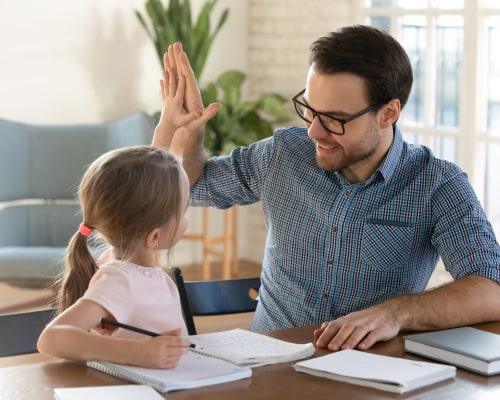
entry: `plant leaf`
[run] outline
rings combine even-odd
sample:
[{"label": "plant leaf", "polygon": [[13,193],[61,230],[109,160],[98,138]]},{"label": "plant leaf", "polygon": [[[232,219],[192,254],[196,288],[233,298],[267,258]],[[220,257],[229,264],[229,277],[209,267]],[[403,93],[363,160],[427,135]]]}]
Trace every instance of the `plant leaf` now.
[{"label": "plant leaf", "polygon": [[269,116],[274,117],[274,122],[285,122],[289,120],[289,116],[288,112],[285,107],[286,99],[282,96],[278,94],[274,93],[268,93],[261,95],[258,101],[260,109]]},{"label": "plant leaf", "polygon": [[217,89],[216,84],[212,82],[207,85],[201,92],[203,104],[208,105],[212,103],[217,102]]},{"label": "plant leaf", "polygon": [[[263,94],[256,101],[243,101],[241,95],[246,76],[242,71],[230,70],[221,74],[216,81],[208,84],[201,92],[204,105],[220,101],[224,106],[205,126],[205,146],[211,155],[218,155],[227,152],[236,146],[245,146],[273,134],[273,124],[289,120],[285,105],[286,99],[274,93]],[[136,10],[137,18],[155,47],[161,65],[163,65],[163,55],[169,45],[178,41],[182,42],[197,78],[199,80],[215,38],[226,22],[229,15],[229,8],[224,9],[218,19],[215,29],[211,32],[211,17],[218,0],[206,0],[194,21],[192,17],[190,0],[167,0],[165,7],[161,0],[146,0],[145,7],[146,13],[142,14]]]}]

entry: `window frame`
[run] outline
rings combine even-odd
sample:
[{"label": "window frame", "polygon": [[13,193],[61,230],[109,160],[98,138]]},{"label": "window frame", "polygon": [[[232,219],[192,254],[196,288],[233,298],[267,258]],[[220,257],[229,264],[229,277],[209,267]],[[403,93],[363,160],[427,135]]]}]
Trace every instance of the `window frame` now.
[{"label": "window frame", "polygon": [[[398,0],[388,0],[390,7],[367,7],[368,0],[358,0],[359,8],[358,23],[368,23],[371,17],[389,17],[392,34],[398,40],[401,36],[398,20],[404,15],[422,15],[429,19],[434,19],[443,14],[461,16],[463,20],[463,57],[460,74],[460,89],[458,130],[449,131],[434,126],[436,78],[435,73],[425,77],[423,97],[428,100],[424,101],[424,122],[422,126],[406,125],[403,120],[397,123],[403,133],[407,131],[421,135],[420,143],[436,151],[435,141],[440,138],[453,137],[457,144],[456,162],[468,175],[470,181],[489,218],[495,220],[493,224],[498,236],[500,235],[500,209],[495,204],[488,204],[487,191],[492,189],[487,187],[487,173],[493,173],[486,169],[487,158],[486,150],[492,143],[500,149],[500,136],[487,135],[482,119],[485,114],[481,111],[488,108],[488,84],[485,80],[487,63],[480,60],[488,60],[487,40],[483,28],[487,17],[500,16],[500,6],[494,9],[482,8],[482,0],[464,0],[462,9],[440,9],[435,7],[404,9],[397,6]],[[435,47],[435,29],[427,28],[425,71],[435,71],[436,56]],[[433,0],[427,0],[429,5]]]}]

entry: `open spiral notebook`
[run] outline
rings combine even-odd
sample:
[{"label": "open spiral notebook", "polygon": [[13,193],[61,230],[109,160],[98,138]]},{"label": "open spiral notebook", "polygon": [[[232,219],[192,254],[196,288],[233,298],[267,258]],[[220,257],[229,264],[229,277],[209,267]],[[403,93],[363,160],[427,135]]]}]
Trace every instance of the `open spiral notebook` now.
[{"label": "open spiral notebook", "polygon": [[304,344],[297,344],[288,342],[257,333],[241,329],[233,329],[233,330],[190,336],[191,342],[196,345],[196,349],[190,349],[181,359],[176,368],[170,369],[155,369],[116,364],[101,360],[94,360],[86,362],[88,366],[132,382],[149,385],[161,392],[193,388],[232,381],[250,377],[252,373],[251,368],[269,364],[298,360],[309,357],[314,353],[315,349],[312,343]]},{"label": "open spiral notebook", "polygon": [[189,351],[181,359],[176,367],[172,369],[156,369],[117,364],[101,360],[88,361],[86,365],[101,371],[135,383],[147,385],[151,386],[162,393],[205,386],[237,380],[247,378],[251,376],[251,369],[247,367],[240,367],[222,360],[202,355]]},{"label": "open spiral notebook", "polygon": [[227,361],[240,366],[256,367],[271,364],[298,360],[312,356],[316,350],[312,343],[298,344],[285,341],[247,330],[237,328],[231,330],[190,336],[191,342],[197,346],[192,351]]}]

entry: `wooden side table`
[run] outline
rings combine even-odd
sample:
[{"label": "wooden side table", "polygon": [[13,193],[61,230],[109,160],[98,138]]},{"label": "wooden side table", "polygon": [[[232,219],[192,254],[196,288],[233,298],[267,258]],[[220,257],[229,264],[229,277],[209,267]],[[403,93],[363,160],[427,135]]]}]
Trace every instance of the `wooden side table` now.
[{"label": "wooden side table", "polygon": [[210,261],[214,256],[222,261],[223,271],[223,279],[231,279],[234,273],[238,273],[237,241],[237,207],[230,208],[223,211],[223,227],[222,234],[218,236],[211,236],[210,227],[211,214],[210,216],[211,207],[204,207],[202,213],[202,228],[200,233],[183,235],[183,239],[192,240],[197,240],[202,242],[203,252],[202,264],[203,280],[211,280],[211,268]]}]

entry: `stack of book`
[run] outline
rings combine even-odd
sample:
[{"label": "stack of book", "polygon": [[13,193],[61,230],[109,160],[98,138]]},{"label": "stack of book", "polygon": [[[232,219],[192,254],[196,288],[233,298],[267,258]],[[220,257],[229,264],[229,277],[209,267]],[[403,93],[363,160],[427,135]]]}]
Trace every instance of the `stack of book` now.
[{"label": "stack of book", "polygon": [[405,350],[411,353],[452,364],[471,371],[488,376],[500,373],[500,335],[493,333],[470,327],[461,327],[452,329],[408,335],[404,337],[405,345]]}]

